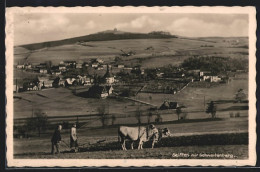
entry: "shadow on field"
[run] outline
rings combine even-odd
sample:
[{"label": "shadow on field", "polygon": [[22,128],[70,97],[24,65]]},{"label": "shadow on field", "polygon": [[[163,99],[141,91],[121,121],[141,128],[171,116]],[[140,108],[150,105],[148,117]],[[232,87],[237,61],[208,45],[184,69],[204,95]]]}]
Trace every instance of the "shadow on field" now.
[{"label": "shadow on field", "polygon": [[[247,145],[248,143],[248,133],[226,133],[224,134],[214,134],[200,135],[188,136],[168,137],[162,138],[160,142],[155,145],[155,148],[162,147],[168,147],[189,146],[196,146],[217,145]],[[107,143],[97,144],[90,145],[92,146],[80,148],[80,152],[102,151],[116,150],[120,150],[121,146],[119,142],[111,142]],[[147,142],[142,146],[145,148],[151,148],[151,142]],[[129,150],[130,148],[130,142],[126,142],[126,146]],[[136,149],[138,145],[137,144],[139,143],[135,142],[134,147]]]}]

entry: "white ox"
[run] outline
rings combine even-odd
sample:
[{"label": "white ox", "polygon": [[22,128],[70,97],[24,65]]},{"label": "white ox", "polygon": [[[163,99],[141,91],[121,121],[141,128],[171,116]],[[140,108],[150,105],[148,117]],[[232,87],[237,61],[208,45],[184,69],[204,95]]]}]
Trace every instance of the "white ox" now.
[{"label": "white ox", "polygon": [[152,141],[152,148],[153,148],[155,143],[159,141],[162,137],[162,135],[164,135],[168,136],[170,133],[168,129],[166,128],[162,129],[164,130],[158,130],[152,123],[151,125],[144,127],[134,127],[120,126],[118,132],[118,136],[123,150],[127,150],[125,144],[126,139],[129,139],[131,142],[131,149],[133,149],[133,142],[139,140],[138,150],[139,149],[143,149],[143,142]]}]

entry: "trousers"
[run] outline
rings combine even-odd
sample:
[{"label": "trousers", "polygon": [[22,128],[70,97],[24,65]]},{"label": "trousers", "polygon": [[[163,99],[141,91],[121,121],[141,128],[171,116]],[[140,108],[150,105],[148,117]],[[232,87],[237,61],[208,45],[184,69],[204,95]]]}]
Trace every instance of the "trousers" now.
[{"label": "trousers", "polygon": [[51,153],[54,154],[54,151],[56,150],[54,150],[56,146],[56,149],[57,153],[60,153],[60,148],[59,150],[60,146],[60,143],[56,142],[58,143],[52,142],[52,146]]}]

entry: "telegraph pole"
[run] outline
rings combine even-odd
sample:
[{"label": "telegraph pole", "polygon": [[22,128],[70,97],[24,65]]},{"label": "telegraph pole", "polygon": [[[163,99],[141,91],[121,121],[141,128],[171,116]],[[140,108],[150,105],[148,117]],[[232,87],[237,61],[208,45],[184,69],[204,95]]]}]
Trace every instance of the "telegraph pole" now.
[{"label": "telegraph pole", "polygon": [[205,94],[204,96],[204,110],[205,108]]},{"label": "telegraph pole", "polygon": [[17,77],[16,79],[16,93],[18,93],[18,89],[17,82]]}]

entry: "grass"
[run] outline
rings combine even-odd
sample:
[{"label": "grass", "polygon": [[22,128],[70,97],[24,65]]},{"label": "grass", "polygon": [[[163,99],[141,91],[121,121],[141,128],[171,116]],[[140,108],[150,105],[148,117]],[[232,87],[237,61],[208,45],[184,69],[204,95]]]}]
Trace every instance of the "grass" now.
[{"label": "grass", "polygon": [[[216,145],[218,146],[184,146],[168,148],[156,148],[152,149],[134,150],[122,151],[124,150],[104,151],[89,152],[79,153],[64,153],[57,155],[51,155],[46,152],[27,154],[14,156],[18,159],[24,158],[22,159],[80,159],[248,159],[248,145],[230,145],[222,146]],[[233,158],[223,157],[223,155],[220,157],[207,158],[203,157],[203,154],[207,154],[209,155],[216,154],[233,155]],[[190,155],[187,157],[181,156],[181,153]],[[191,157],[192,153],[193,155],[200,154],[195,157]]]}]

